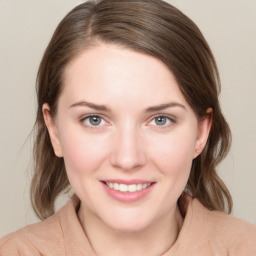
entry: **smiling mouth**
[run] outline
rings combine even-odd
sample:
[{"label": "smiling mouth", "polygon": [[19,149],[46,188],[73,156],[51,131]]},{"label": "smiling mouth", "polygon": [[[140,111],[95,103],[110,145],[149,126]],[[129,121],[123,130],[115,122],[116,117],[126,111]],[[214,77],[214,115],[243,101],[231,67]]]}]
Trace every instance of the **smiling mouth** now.
[{"label": "smiling mouth", "polygon": [[114,190],[122,192],[128,192],[132,193],[135,192],[140,191],[147,188],[153,184],[154,183],[137,184],[128,184],[130,185],[120,183],[104,182],[105,185]]},{"label": "smiling mouth", "polygon": [[138,201],[150,194],[151,192],[154,188],[157,182],[153,182],[141,180],[119,180],[115,179],[117,180],[101,180],[103,187],[107,193],[110,197],[123,203],[132,203],[136,201]]}]

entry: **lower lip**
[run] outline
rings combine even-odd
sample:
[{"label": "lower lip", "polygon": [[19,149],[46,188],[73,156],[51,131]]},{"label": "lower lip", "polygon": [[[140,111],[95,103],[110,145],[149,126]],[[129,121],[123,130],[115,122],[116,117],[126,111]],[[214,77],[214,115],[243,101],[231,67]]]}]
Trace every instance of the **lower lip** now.
[{"label": "lower lip", "polygon": [[115,190],[109,187],[103,182],[102,183],[104,188],[108,195],[116,200],[129,203],[134,202],[140,200],[148,195],[152,190],[155,184],[156,183],[153,183],[148,187],[139,191],[133,192],[123,192]]}]

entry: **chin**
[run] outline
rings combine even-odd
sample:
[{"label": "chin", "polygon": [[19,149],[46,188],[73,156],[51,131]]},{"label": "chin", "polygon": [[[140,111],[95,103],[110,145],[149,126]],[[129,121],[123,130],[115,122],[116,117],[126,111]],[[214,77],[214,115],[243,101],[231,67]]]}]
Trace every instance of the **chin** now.
[{"label": "chin", "polygon": [[118,232],[130,233],[131,232],[139,232],[144,230],[148,228],[153,222],[153,218],[145,216],[145,214],[137,213],[133,212],[129,214],[129,210],[128,212],[123,212],[121,211],[120,213],[110,214],[109,216],[105,216],[101,219],[109,228]]}]

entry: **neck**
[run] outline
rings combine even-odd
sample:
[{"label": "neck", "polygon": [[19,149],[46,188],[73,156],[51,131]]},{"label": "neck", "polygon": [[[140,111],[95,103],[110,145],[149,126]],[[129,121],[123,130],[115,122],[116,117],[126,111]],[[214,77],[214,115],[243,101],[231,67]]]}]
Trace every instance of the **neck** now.
[{"label": "neck", "polygon": [[121,256],[131,255],[135,256],[140,255],[146,255],[151,256],[162,255],[170,249],[175,242],[177,238],[183,222],[183,221],[177,205],[167,216],[163,216],[146,228],[144,230],[124,232],[111,229],[111,228],[103,223],[100,219],[87,209],[81,204],[78,215],[82,226],[93,248],[98,256],[112,256],[123,255]]}]

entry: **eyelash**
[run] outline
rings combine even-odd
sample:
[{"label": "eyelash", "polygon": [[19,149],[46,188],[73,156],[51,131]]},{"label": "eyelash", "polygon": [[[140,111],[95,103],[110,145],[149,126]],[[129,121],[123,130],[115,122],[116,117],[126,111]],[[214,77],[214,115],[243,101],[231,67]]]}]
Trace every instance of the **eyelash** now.
[{"label": "eyelash", "polygon": [[80,121],[80,122],[88,128],[91,129],[98,129],[102,128],[101,126],[97,126],[89,125],[85,124],[85,121],[91,117],[95,117],[100,118],[106,122],[103,116],[99,114],[91,114],[87,115],[81,118]]},{"label": "eyelash", "polygon": [[[164,126],[158,125],[153,125],[155,126],[162,129],[170,127],[170,125],[175,124],[176,122],[176,118],[172,116],[164,114],[159,114],[154,116],[150,119],[150,123],[151,122],[157,118],[162,117],[160,118],[165,118],[169,120],[171,124],[167,125],[162,125]],[[99,129],[103,127],[101,126],[96,126],[84,124],[87,119],[91,117],[101,118],[103,120],[107,123],[107,122],[103,116],[99,114],[90,114],[85,116],[80,119],[80,122],[88,128],[91,129]],[[150,124],[149,126],[151,126]]]},{"label": "eyelash", "polygon": [[167,118],[165,119],[169,120],[170,124],[168,125],[162,125],[164,126],[158,125],[153,125],[156,126],[156,127],[161,129],[168,128],[171,126],[171,125],[176,123],[176,118],[175,118],[172,116],[164,114],[159,114],[154,116],[150,119],[150,123],[151,122],[156,119],[160,117],[163,118]]}]

